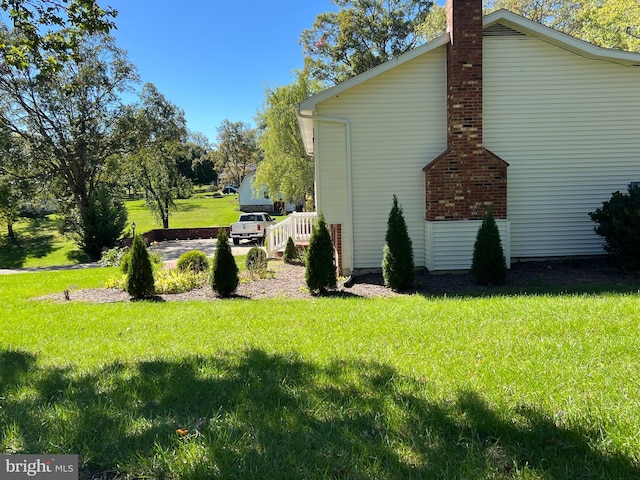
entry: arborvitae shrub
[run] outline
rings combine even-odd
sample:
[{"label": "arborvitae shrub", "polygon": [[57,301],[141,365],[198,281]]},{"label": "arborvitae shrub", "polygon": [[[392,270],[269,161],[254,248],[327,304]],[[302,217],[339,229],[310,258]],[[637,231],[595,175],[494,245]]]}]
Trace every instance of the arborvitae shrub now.
[{"label": "arborvitae shrub", "polygon": [[398,291],[412,286],[414,278],[414,263],[412,246],[412,242],[409,236],[402,208],[398,205],[398,201],[396,195],[394,195],[392,208],[389,215],[385,240],[386,242],[383,251],[382,271],[385,284],[388,288]]},{"label": "arborvitae shrub", "polygon": [[218,233],[217,240],[216,251],[213,262],[213,266],[210,278],[210,284],[214,292],[223,297],[229,297],[236,289],[239,283],[238,267],[233,256],[231,248],[228,242],[228,236],[225,228],[221,228]]},{"label": "arborvitae shrub", "polygon": [[612,194],[610,200],[603,202],[602,206],[589,214],[592,220],[598,224],[594,231],[605,239],[604,249],[620,264],[631,270],[640,270],[640,186],[630,186],[627,194],[623,194],[618,191]]},{"label": "arborvitae shrub", "polygon": [[286,245],[283,257],[283,261],[286,263],[291,264],[295,263],[299,261],[299,256],[298,251],[292,238],[293,237],[289,237]]},{"label": "arborvitae shrub", "polygon": [[128,250],[122,257],[120,261],[120,268],[123,274],[127,274],[129,270],[129,268],[131,261],[131,250]]},{"label": "arborvitae shrub", "polygon": [[248,252],[245,262],[246,268],[251,272],[264,272],[267,268],[268,265],[267,256],[264,250],[258,247],[252,247]]},{"label": "arborvitae shrub", "polygon": [[154,293],[154,277],[152,264],[147,250],[142,239],[139,235],[135,235],[133,241],[129,254],[130,258],[129,261],[125,289],[133,299],[139,299],[151,297]]},{"label": "arborvitae shrub", "polygon": [[311,292],[325,293],[327,289],[335,289],[337,285],[337,281],[336,268],[334,262],[334,251],[329,231],[323,215],[321,215],[317,223],[313,228],[308,251],[305,273],[305,277],[307,286]]},{"label": "arborvitae shrub", "polygon": [[489,211],[485,216],[481,225],[478,231],[474,247],[472,266],[472,275],[478,283],[486,285],[498,285],[506,283],[507,273],[506,261],[501,243],[499,231],[491,211]]},{"label": "arborvitae shrub", "polygon": [[100,259],[103,250],[115,247],[127,223],[128,214],[124,203],[110,194],[106,187],[102,187],[90,197],[87,206],[81,209],[81,224],[80,246],[90,259]]},{"label": "arborvitae shrub", "polygon": [[199,250],[191,250],[180,255],[176,265],[179,271],[184,271],[189,270],[196,273],[207,271],[209,267],[209,262],[205,253]]}]

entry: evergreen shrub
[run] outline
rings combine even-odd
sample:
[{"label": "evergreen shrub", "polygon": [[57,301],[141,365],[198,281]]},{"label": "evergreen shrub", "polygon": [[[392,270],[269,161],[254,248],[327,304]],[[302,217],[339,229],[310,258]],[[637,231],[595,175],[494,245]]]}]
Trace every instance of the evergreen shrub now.
[{"label": "evergreen shrub", "polygon": [[324,293],[329,289],[335,289],[337,285],[337,281],[336,268],[334,262],[334,250],[329,231],[323,215],[320,215],[318,222],[314,225],[307,254],[307,259],[305,273],[305,278],[307,286],[312,293]]},{"label": "evergreen shrub", "polygon": [[397,291],[408,288],[413,284],[415,272],[414,271],[414,262],[412,246],[412,242],[409,236],[402,208],[399,206],[397,196],[394,194],[392,207],[389,215],[383,253],[382,267],[384,282],[387,287]]},{"label": "evergreen shrub", "polygon": [[500,285],[505,283],[507,278],[507,271],[506,262],[501,242],[499,231],[491,210],[485,216],[477,234],[473,252],[472,269],[472,277],[479,283],[485,285]]},{"label": "evergreen shrub", "polygon": [[127,276],[125,285],[125,289],[133,299],[138,299],[148,298],[154,295],[154,280],[153,267],[148,252],[140,235],[136,234],[133,239],[133,242],[130,250],[128,263]]},{"label": "evergreen shrub", "polygon": [[286,263],[291,264],[295,263],[299,261],[299,254],[295,244],[292,238],[293,237],[289,237],[286,245],[283,257],[283,261]]},{"label": "evergreen shrub", "polygon": [[599,225],[594,229],[597,235],[604,237],[605,241],[604,249],[613,257],[615,261],[622,265],[627,269],[634,271],[640,270],[640,186],[630,186],[626,195],[615,191],[608,201],[603,202],[602,206],[589,214],[591,219]]},{"label": "evergreen shrub", "polygon": [[226,230],[222,228],[218,231],[216,252],[213,261],[213,266],[210,278],[210,283],[212,290],[222,297],[230,297],[235,291],[239,283],[238,267],[233,256],[231,248],[228,242],[228,236]]},{"label": "evergreen shrub", "polygon": [[111,196],[106,187],[102,187],[89,198],[87,206],[81,209],[81,229],[79,243],[82,249],[91,260],[100,259],[103,250],[115,247],[124,230],[127,223],[128,213],[123,202]]}]

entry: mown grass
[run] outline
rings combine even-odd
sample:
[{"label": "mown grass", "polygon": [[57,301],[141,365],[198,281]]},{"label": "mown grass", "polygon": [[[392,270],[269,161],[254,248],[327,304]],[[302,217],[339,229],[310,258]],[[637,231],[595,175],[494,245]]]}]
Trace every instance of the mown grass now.
[{"label": "mown grass", "polygon": [[[172,211],[169,220],[169,228],[175,228],[227,226],[236,221],[239,215],[238,195],[226,195],[221,198],[199,195],[188,199],[176,200],[176,210]],[[143,199],[129,200],[125,202],[129,215],[129,222],[136,222],[136,231],[145,232],[157,228],[162,228],[162,224],[157,221],[148,209]]]},{"label": "mown grass", "polygon": [[0,290],[5,309],[0,338],[0,452],[80,454],[82,478],[282,478],[478,478],[513,479],[640,478],[640,383],[637,379],[640,309],[638,294],[510,296],[447,299],[413,296],[389,299],[241,300],[176,303],[79,304],[28,300],[32,296],[101,284],[114,269],[0,276]]},{"label": "mown grass", "polygon": [[[80,250],[74,240],[59,233],[56,226],[56,214],[38,219],[25,219],[15,224],[14,228],[17,235],[17,241],[13,241],[4,234],[0,235],[0,269],[32,268],[71,265],[87,262],[87,257]],[[188,199],[176,201],[178,210],[172,212],[170,223],[171,228],[227,226],[236,221],[239,215],[237,195],[228,195],[221,198],[215,198],[201,194]],[[129,214],[129,223],[135,222],[137,231],[142,232],[161,227],[146,206],[144,200],[126,200],[125,204]],[[129,234],[131,229],[127,227]]]}]

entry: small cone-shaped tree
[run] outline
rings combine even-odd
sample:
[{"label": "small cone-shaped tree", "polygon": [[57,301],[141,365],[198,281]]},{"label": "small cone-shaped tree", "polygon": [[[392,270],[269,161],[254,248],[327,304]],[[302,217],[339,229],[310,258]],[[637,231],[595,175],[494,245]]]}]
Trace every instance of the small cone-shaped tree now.
[{"label": "small cone-shaped tree", "polygon": [[213,291],[222,297],[229,297],[236,289],[239,283],[238,268],[232,253],[228,240],[226,229],[220,228],[218,232],[216,250],[213,262],[212,272],[210,278],[210,283]]},{"label": "small cone-shaped tree", "polygon": [[472,265],[472,275],[478,283],[486,285],[491,284],[497,285],[506,283],[507,271],[506,262],[497,225],[490,210],[485,216],[481,225],[478,231],[474,247]]},{"label": "small cone-shaped tree", "polygon": [[293,237],[289,237],[286,245],[283,257],[284,262],[289,264],[294,263],[298,260],[298,253],[294,242],[292,238]]},{"label": "small cone-shaped tree", "polygon": [[311,292],[325,293],[327,289],[335,289],[337,285],[337,279],[336,270],[334,262],[334,250],[329,231],[323,215],[320,215],[318,222],[313,228],[308,251],[305,276],[307,286]]},{"label": "small cone-shaped tree", "polygon": [[148,252],[140,235],[136,234],[133,239],[131,249],[128,255],[130,256],[127,267],[127,275],[125,285],[126,290],[132,298],[137,299],[150,298],[154,293],[154,277],[152,264]]},{"label": "small cone-shaped tree", "polygon": [[397,291],[412,286],[414,278],[414,263],[412,246],[412,242],[409,236],[402,208],[398,205],[398,201],[396,195],[394,195],[392,208],[389,215],[385,240],[386,242],[383,251],[383,257],[382,266],[384,282],[387,287]]}]

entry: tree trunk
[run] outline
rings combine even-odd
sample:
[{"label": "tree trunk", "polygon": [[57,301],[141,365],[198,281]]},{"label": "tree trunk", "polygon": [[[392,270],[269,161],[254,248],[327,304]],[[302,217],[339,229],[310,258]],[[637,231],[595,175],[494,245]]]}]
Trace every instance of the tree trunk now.
[{"label": "tree trunk", "polygon": [[169,228],[169,202],[165,201],[164,209],[162,214],[163,226],[164,230]]},{"label": "tree trunk", "polygon": [[16,237],[15,232],[13,228],[13,224],[11,221],[7,221],[7,228],[8,236],[11,240],[15,242],[16,241]]}]

